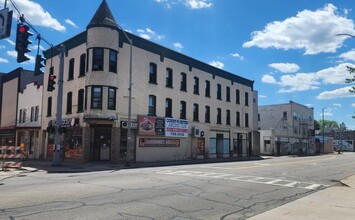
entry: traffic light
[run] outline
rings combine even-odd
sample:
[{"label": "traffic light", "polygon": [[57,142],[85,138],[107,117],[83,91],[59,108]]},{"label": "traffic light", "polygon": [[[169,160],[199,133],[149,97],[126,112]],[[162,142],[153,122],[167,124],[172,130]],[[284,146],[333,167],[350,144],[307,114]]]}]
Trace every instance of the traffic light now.
[{"label": "traffic light", "polygon": [[56,77],[54,74],[50,74],[48,80],[48,82],[47,91],[51,92],[55,89],[54,86],[56,83],[55,81]]},{"label": "traffic light", "polygon": [[29,50],[28,45],[32,43],[28,38],[33,35],[29,30],[30,29],[29,26],[20,23],[18,24],[17,25],[17,29],[16,42],[15,49],[17,52],[17,62],[20,63],[21,63],[30,59],[26,56],[26,53],[31,52],[31,50]]},{"label": "traffic light", "polygon": [[41,55],[36,55],[35,66],[34,72],[34,76],[38,76],[39,75],[44,74],[41,69],[41,68],[45,66],[45,65],[41,63],[46,60],[44,58],[43,59]]}]

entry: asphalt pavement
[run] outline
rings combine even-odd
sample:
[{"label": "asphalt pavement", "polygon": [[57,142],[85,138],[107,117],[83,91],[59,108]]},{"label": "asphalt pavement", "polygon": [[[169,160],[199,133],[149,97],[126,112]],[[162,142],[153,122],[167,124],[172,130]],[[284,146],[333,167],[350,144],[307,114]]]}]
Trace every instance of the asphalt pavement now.
[{"label": "asphalt pavement", "polygon": [[[265,220],[269,219],[278,220],[332,220],[336,219],[347,220],[351,220],[355,219],[355,175],[342,180],[336,185],[316,192],[307,196],[252,217],[248,220]],[[171,162],[149,163],[135,163],[125,164],[127,163],[110,164],[106,162],[97,162],[81,164],[77,163],[64,163],[60,166],[52,166],[52,161],[29,160],[24,162],[21,169],[12,169],[8,171],[0,171],[0,180],[18,175],[24,172],[31,172],[42,171],[50,173],[92,172],[96,171],[128,169],[132,169],[142,167],[165,166],[189,164],[202,162],[203,161],[189,161]],[[203,162],[225,162],[225,160],[216,160],[206,161],[204,160]],[[250,158],[256,160],[261,158]]]}]

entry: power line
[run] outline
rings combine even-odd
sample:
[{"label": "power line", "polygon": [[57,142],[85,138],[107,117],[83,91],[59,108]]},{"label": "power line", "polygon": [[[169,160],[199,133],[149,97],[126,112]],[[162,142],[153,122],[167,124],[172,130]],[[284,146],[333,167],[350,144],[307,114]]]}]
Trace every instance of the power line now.
[{"label": "power line", "polygon": [[[30,28],[36,33],[37,37],[36,39],[41,40],[42,40],[46,43],[52,48],[53,48],[53,44],[52,44],[41,35],[27,19],[25,19],[24,14],[22,14],[19,8],[14,1],[15,0],[9,0],[13,7],[17,12],[19,16],[19,20],[22,22],[23,22],[27,23]],[[4,0],[6,1],[8,0]]]}]

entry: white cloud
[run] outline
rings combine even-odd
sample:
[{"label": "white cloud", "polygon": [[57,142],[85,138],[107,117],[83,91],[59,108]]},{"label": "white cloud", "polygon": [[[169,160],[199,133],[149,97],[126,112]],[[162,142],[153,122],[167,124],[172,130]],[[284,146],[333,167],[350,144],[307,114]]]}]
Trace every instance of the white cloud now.
[{"label": "white cloud", "polygon": [[1,58],[0,59],[0,63],[9,63],[9,61],[7,59]]},{"label": "white cloud", "polygon": [[[63,32],[66,30],[65,27],[58,22],[57,19],[53,18],[49,12],[45,11],[41,5],[33,1],[29,0],[22,0],[20,1],[16,1],[16,4],[21,12],[21,13],[25,15],[25,19],[29,20],[31,24],[45,27],[58,31]],[[12,4],[8,4],[9,8],[12,9]],[[0,0],[1,4],[5,1],[4,0]]]},{"label": "white cloud", "polygon": [[258,95],[259,98],[267,98],[267,96],[265,95]]},{"label": "white cloud", "polygon": [[352,49],[352,50],[342,54],[339,56],[342,58],[353,61],[355,62],[355,49]]},{"label": "white cloud", "polygon": [[240,60],[244,60],[244,57],[237,53],[231,53],[231,57],[232,56],[236,58],[239,58]]},{"label": "white cloud", "polygon": [[320,88],[322,84],[326,85],[327,84],[345,84],[345,79],[349,77],[349,73],[347,70],[347,66],[355,66],[350,63],[343,63],[336,66],[323,69],[317,72],[311,73],[301,73],[282,75],[278,81],[274,76],[267,74],[262,77],[262,82],[272,84],[278,84],[282,87],[278,92],[286,93],[302,91],[312,90]]},{"label": "white cloud", "polygon": [[15,46],[15,42],[7,38],[4,40],[7,41],[10,45]]},{"label": "white cloud", "polygon": [[176,43],[173,43],[174,48],[178,51],[181,52],[181,48],[182,50],[184,48],[182,44],[178,42],[174,42]]},{"label": "white cloud", "polygon": [[79,28],[78,27],[74,22],[69,19],[65,19],[65,22],[71,26],[75,28]]},{"label": "white cloud", "polygon": [[155,33],[156,32],[150,29],[151,28],[148,28],[144,29],[137,29],[137,32],[139,35],[141,37],[148,40],[159,40],[157,41],[164,39],[164,36],[163,35],[159,35]]},{"label": "white cloud", "polygon": [[209,8],[213,5],[210,0],[183,0],[185,1],[184,3],[188,8],[193,9],[198,9]]},{"label": "white cloud", "polygon": [[347,66],[353,66],[353,64],[349,63],[342,63],[337,66],[328,68],[321,70],[316,73],[318,78],[324,83],[322,84],[341,84],[345,83],[346,78],[349,78],[349,73],[347,70]]},{"label": "white cloud", "polygon": [[355,34],[354,26],[354,22],[350,19],[341,16],[334,5],[328,4],[322,8],[315,11],[305,10],[298,12],[296,16],[288,18],[282,21],[275,21],[271,23],[268,23],[262,31],[256,31],[252,33],[252,40],[244,43],[242,47],[252,47],[254,46],[262,48],[268,48],[272,47],[278,49],[282,49],[286,50],[291,49],[304,49],[306,54],[317,54],[323,52],[335,52],[337,48],[341,47],[346,38],[342,37],[335,37],[336,34],[343,33]]},{"label": "white cloud", "polygon": [[300,73],[295,74],[297,75],[285,75],[281,76],[279,84],[283,87],[278,92],[285,93],[312,90],[320,88],[319,87],[320,83],[316,75],[317,74]]},{"label": "white cloud", "polygon": [[17,58],[17,52],[15,51],[7,51],[7,55],[13,58]]},{"label": "white cloud", "polygon": [[332,102],[331,107],[336,107],[341,108],[342,106],[342,104],[338,103],[333,103]]},{"label": "white cloud", "polygon": [[176,4],[178,2],[174,2],[170,0],[155,0],[155,2],[163,4],[168,8],[171,9],[172,8],[172,4]]},{"label": "white cloud", "polygon": [[[330,110],[324,111],[324,116],[333,116],[333,114],[331,110],[332,109],[328,109]],[[322,117],[323,115],[323,113],[320,113],[319,116]]]},{"label": "white cloud", "polygon": [[222,62],[218,61],[212,61],[210,62],[209,63],[209,64],[217,68],[222,69],[224,68],[224,64]]},{"label": "white cloud", "polygon": [[[36,44],[34,45],[30,45],[29,47],[31,51],[37,51],[38,47],[38,45]],[[39,50],[42,51],[46,49],[41,45],[39,45]]]},{"label": "white cloud", "polygon": [[351,106],[355,108],[355,103],[352,103]]},{"label": "white cloud", "polygon": [[[23,63],[25,64],[29,64],[27,63],[34,64],[35,62],[35,57],[28,54],[25,55],[31,60],[29,60],[25,62]],[[17,57],[17,51],[7,51],[7,55],[11,57],[16,59]]]},{"label": "white cloud", "polygon": [[345,87],[337,89],[330,91],[325,91],[319,94],[319,95],[315,98],[324,100],[325,99],[329,99],[342,98],[355,97],[355,94],[350,92],[351,86],[346,86],[348,87]]},{"label": "white cloud", "polygon": [[261,80],[262,82],[270,84],[278,84],[277,80],[271,75],[267,74],[264,74]]},{"label": "white cloud", "polygon": [[269,64],[269,66],[283,73],[292,73],[297,72],[300,68],[297,64],[291,63],[271,63],[273,64]]},{"label": "white cloud", "polygon": [[164,5],[168,8],[170,9],[175,5],[182,4],[186,6],[187,8],[192,9],[203,9],[212,7],[212,0],[155,0],[155,2],[160,3]]}]

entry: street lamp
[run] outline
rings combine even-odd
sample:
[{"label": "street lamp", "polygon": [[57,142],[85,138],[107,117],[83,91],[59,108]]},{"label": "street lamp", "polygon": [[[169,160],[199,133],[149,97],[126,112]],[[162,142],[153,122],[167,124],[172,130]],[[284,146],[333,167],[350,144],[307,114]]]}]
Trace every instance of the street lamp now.
[{"label": "street lamp", "polygon": [[353,38],[355,38],[355,36],[350,34],[344,33],[340,34],[336,34],[336,36],[349,36]]},{"label": "street lamp", "polygon": [[124,35],[129,42],[130,46],[130,55],[129,74],[129,84],[128,88],[129,92],[128,111],[128,119],[127,138],[126,157],[126,166],[130,166],[129,159],[129,150],[131,143],[131,113],[132,95],[132,54],[133,42],[132,38],[128,37],[128,36],[122,27],[115,21],[109,18],[105,18],[105,19],[115,23],[118,27],[120,29],[121,29]]},{"label": "street lamp", "polygon": [[324,117],[324,110],[330,107],[331,106],[333,105],[331,104],[326,107],[322,108],[322,125],[323,123],[322,128],[322,136],[323,142],[322,149],[322,153],[324,153],[325,138],[324,132],[325,132]]},{"label": "street lamp", "polygon": [[128,125],[127,138],[126,157],[126,166],[129,166],[129,149],[131,145],[131,113],[132,95],[132,54],[133,40],[127,36],[127,35],[120,25],[117,24],[118,26],[122,31],[129,42],[130,44],[130,58],[129,77],[129,88],[128,86],[129,94],[128,113]]}]

